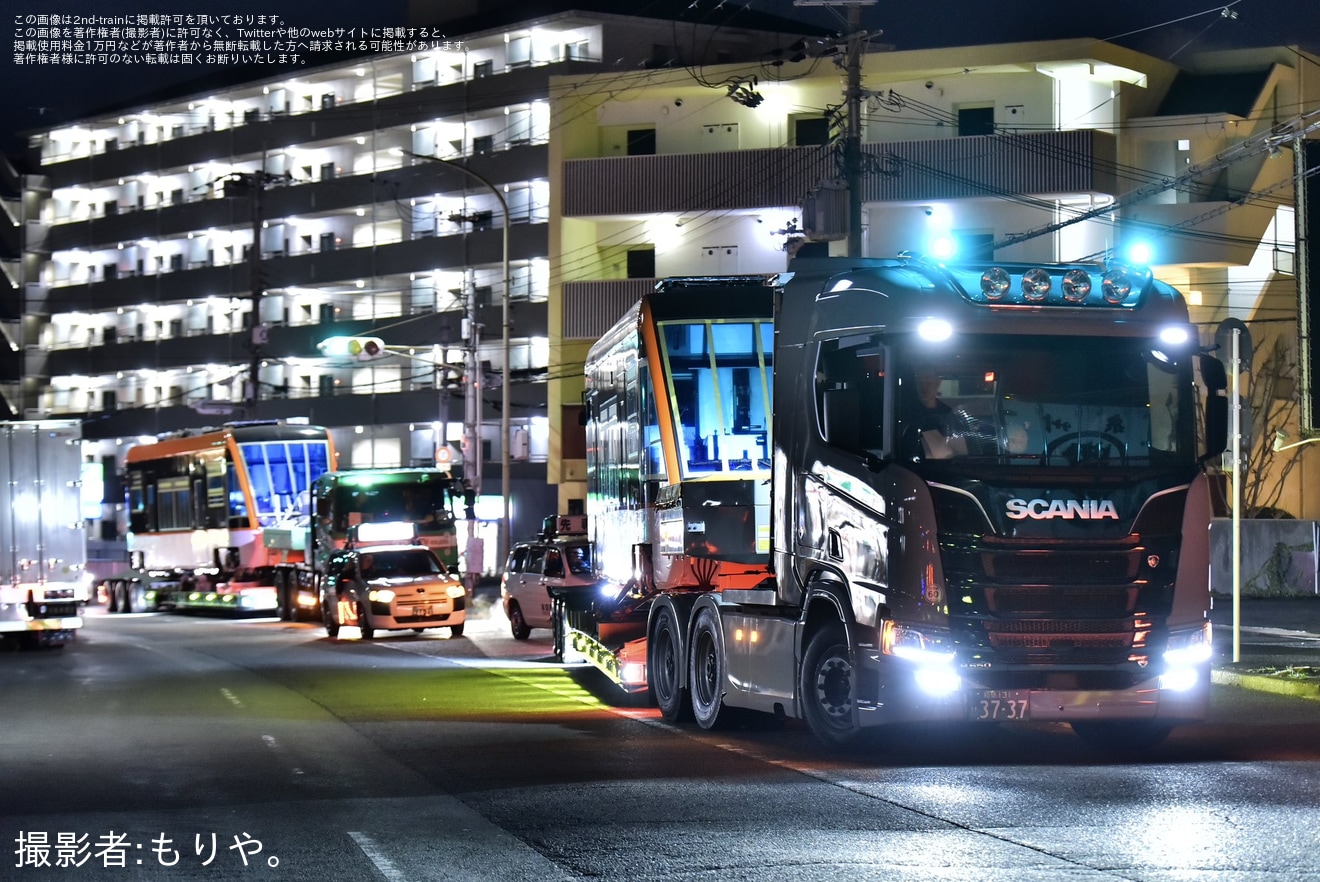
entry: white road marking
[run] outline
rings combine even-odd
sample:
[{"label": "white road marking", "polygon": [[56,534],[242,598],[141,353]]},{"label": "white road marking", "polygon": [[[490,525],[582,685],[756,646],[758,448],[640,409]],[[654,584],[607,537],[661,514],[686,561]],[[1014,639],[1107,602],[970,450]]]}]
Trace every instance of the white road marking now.
[{"label": "white road marking", "polygon": [[390,882],[403,882],[407,879],[378,847],[372,839],[363,833],[350,831],[348,834],[383,876]]}]

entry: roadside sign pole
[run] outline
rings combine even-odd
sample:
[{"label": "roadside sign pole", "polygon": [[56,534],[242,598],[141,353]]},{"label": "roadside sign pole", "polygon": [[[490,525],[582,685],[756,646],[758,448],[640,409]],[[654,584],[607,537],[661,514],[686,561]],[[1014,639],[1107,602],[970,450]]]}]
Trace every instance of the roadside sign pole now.
[{"label": "roadside sign pole", "polygon": [[1241,565],[1241,508],[1243,497],[1241,482],[1241,373],[1240,329],[1233,328],[1231,337],[1232,397],[1232,445],[1231,449],[1233,498],[1232,509],[1232,542],[1233,642],[1233,661],[1236,665],[1240,660]]}]

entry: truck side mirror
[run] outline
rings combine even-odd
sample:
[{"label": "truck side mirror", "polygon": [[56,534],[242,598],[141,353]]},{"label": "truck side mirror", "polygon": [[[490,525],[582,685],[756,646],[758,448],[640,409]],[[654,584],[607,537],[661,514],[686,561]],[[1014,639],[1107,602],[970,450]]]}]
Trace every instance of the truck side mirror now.
[{"label": "truck side mirror", "polygon": [[1228,384],[1226,368],[1220,360],[1212,355],[1202,353],[1199,357],[1199,366],[1203,382],[1210,393],[1220,392],[1227,389]]}]

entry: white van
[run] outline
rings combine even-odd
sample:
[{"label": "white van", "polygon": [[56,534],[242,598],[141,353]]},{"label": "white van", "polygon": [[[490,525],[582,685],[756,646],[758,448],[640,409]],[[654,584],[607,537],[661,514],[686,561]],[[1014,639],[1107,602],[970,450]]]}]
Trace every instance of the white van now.
[{"label": "white van", "polygon": [[[553,593],[558,591],[589,590],[597,583],[593,575],[589,538],[585,535],[585,518],[582,518],[582,532],[563,534],[552,527],[535,540],[516,543],[507,558],[501,580],[501,603],[510,623],[512,636],[518,640],[526,640],[534,628],[552,629]],[[578,526],[575,521],[560,517],[560,526]]]}]

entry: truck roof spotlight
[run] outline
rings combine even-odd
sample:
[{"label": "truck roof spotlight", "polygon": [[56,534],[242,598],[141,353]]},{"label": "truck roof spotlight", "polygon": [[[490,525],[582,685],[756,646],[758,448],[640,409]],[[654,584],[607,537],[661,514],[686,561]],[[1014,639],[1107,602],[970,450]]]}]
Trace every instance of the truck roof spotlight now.
[{"label": "truck roof spotlight", "polygon": [[1001,267],[992,267],[983,272],[981,279],[981,291],[988,300],[995,301],[1001,300],[1007,293],[1011,285],[1011,278],[1008,272]]},{"label": "truck roof spotlight", "polygon": [[1047,298],[1052,288],[1052,280],[1049,272],[1041,268],[1034,268],[1023,274],[1021,285],[1023,298],[1029,302],[1041,302]]}]

